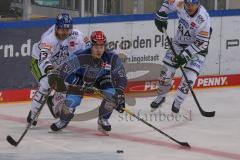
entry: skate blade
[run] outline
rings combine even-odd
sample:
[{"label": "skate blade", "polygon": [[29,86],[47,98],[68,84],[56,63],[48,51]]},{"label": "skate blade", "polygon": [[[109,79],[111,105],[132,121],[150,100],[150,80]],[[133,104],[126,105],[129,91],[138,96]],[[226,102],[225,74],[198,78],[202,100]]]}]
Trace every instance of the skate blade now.
[{"label": "skate blade", "polygon": [[110,136],[109,135],[108,131],[106,131],[100,126],[98,126],[98,130],[101,134],[102,132],[102,135],[106,136]]}]

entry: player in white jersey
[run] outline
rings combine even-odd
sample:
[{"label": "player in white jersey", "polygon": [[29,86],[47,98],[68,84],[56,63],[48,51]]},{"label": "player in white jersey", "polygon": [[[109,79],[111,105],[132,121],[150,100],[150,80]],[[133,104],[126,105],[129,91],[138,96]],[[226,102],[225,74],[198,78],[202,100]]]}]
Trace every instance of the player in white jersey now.
[{"label": "player in white jersey", "polygon": [[[32,52],[31,71],[36,79],[39,83],[39,87],[33,97],[31,107],[29,114],[27,118],[27,122],[30,123],[35,115],[37,114],[42,105],[46,100],[47,96],[50,91],[50,87],[49,87],[47,75],[49,70],[56,68],[60,65],[73,53],[78,50],[85,50],[88,46],[87,44],[88,38],[84,37],[84,35],[79,30],[73,29],[73,24],[72,19],[69,14],[62,13],[57,16],[55,25],[51,26],[41,37],[40,41],[34,44]],[[58,93],[54,96],[57,101],[56,103],[63,102],[64,98],[64,94]],[[35,126],[37,122],[36,118],[32,123]]]},{"label": "player in white jersey", "polygon": [[[210,19],[209,15],[204,7],[200,4],[200,0],[164,0],[164,1],[160,9],[156,14],[155,21],[156,26],[160,32],[164,32],[163,27],[166,31],[167,27],[168,14],[171,12],[176,12],[178,16],[179,20],[178,28],[173,40],[173,46],[175,50],[178,55],[175,57],[171,49],[167,51],[163,60],[164,66],[164,70],[161,71],[159,81],[159,87],[157,91],[158,94],[156,98],[151,104],[151,108],[154,110],[160,106],[164,101],[165,103],[166,96],[170,89],[172,84],[172,79],[175,74],[176,70],[180,66],[184,65],[184,70],[191,86],[193,86],[204,64],[205,58],[208,52],[209,41],[211,34]],[[188,93],[189,89],[187,84],[184,78],[182,78],[179,86],[178,86],[174,101],[172,105],[172,110],[174,113],[178,113],[181,105],[185,99]]]}]

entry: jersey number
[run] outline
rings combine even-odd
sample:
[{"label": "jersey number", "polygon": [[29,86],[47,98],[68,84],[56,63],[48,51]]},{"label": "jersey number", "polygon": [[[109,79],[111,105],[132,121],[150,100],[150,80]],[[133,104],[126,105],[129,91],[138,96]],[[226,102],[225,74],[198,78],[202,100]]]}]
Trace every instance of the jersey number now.
[{"label": "jersey number", "polygon": [[48,53],[44,52],[41,52],[40,55],[40,61],[41,61],[47,58],[48,57]]}]

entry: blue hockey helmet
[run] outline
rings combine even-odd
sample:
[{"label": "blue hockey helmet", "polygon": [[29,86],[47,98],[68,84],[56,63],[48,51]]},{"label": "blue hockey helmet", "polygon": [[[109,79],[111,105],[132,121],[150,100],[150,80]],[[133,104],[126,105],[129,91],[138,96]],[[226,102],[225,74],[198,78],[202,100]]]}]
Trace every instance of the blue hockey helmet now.
[{"label": "blue hockey helmet", "polygon": [[200,0],[184,0],[184,2],[189,4],[189,3],[198,5],[199,3],[200,5]]},{"label": "blue hockey helmet", "polygon": [[70,15],[66,13],[62,13],[58,15],[56,19],[56,23],[55,24],[57,28],[66,29],[72,29],[73,27],[73,23],[72,19]]}]

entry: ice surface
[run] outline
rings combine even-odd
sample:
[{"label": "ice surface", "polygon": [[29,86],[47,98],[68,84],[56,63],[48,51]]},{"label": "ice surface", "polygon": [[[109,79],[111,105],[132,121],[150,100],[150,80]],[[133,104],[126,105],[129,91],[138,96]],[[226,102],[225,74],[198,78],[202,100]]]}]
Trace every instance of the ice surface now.
[{"label": "ice surface", "polygon": [[[6,136],[10,135],[17,139],[19,138],[26,126],[25,121],[29,108],[30,103],[13,103],[0,105],[0,160],[42,160],[46,159],[51,160],[128,160],[205,160],[224,160],[229,159],[240,160],[240,92],[239,88],[215,88],[217,89],[196,90],[196,94],[203,109],[209,111],[216,110],[216,116],[213,118],[202,117],[199,112],[193,99],[190,94],[182,107],[179,115],[172,115],[170,108],[173,100],[173,93],[169,94],[166,102],[161,109],[157,110],[151,114],[149,105],[155,97],[136,97],[136,106],[129,106],[130,110],[158,128],[162,130],[179,141],[187,142],[193,147],[190,149],[185,149],[161,134],[125,113],[121,114],[114,112],[110,120],[112,127],[112,131],[109,136],[102,136],[97,130],[97,118],[86,121],[75,121],[70,123],[69,127],[59,133],[51,133],[49,127],[55,120],[51,116],[46,105],[39,119],[38,127],[30,130],[17,148],[12,146],[6,141]],[[100,104],[100,100],[92,98],[86,98],[83,102],[76,113],[83,113],[91,110]],[[117,153],[116,150],[123,150],[125,153]]]}]

